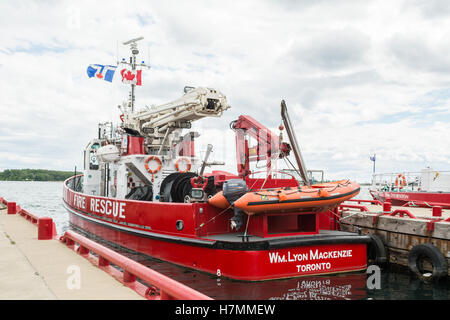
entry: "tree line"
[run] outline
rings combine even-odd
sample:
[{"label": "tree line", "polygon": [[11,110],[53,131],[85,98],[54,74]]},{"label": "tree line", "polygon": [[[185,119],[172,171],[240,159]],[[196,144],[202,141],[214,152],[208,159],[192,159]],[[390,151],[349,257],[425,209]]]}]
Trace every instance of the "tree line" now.
[{"label": "tree line", "polygon": [[[7,169],[0,173],[0,181],[63,181],[70,177],[74,175],[74,171],[61,171],[38,169]],[[79,172],[76,173],[79,174]]]}]

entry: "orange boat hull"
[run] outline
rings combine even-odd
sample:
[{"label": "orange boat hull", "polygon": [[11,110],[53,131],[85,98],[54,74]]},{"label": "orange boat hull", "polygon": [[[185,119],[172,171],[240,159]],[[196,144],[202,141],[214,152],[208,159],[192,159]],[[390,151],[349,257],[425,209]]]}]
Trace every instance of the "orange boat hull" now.
[{"label": "orange boat hull", "polygon": [[346,180],[347,181],[339,181],[306,187],[294,188],[282,188],[249,192],[234,202],[233,206],[244,211],[250,215],[263,212],[302,210],[306,209],[314,211],[333,208],[345,201],[357,195],[360,191],[360,187],[357,183]]},{"label": "orange boat hull", "polygon": [[217,193],[214,196],[209,199],[208,198],[208,203],[216,208],[225,209],[231,206],[231,205],[228,201],[223,195],[223,192],[221,191]]}]

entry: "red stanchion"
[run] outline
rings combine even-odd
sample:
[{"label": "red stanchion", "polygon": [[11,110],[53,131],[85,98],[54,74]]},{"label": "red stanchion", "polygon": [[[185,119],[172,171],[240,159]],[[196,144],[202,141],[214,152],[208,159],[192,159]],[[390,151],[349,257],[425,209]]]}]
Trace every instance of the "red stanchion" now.
[{"label": "red stanchion", "polygon": [[38,240],[49,240],[53,238],[53,220],[47,217],[43,217],[38,219]]},{"label": "red stanchion", "polygon": [[17,210],[16,212],[16,203],[14,202],[8,202],[7,205],[7,214],[16,214]]},{"label": "red stanchion", "polygon": [[340,206],[339,204],[339,209],[347,208],[354,209],[359,209],[362,213],[363,211],[365,212],[369,212],[369,209],[368,211],[367,207],[360,205],[343,204],[341,204]]},{"label": "red stanchion", "polygon": [[432,216],[435,217],[442,217],[442,207],[438,206],[433,206],[432,209]]},{"label": "red stanchion", "polygon": [[416,219],[417,219],[414,215],[407,210],[399,209],[396,210],[391,213],[387,215],[392,216],[396,216],[398,213],[400,217],[402,217],[406,214],[409,218]]}]

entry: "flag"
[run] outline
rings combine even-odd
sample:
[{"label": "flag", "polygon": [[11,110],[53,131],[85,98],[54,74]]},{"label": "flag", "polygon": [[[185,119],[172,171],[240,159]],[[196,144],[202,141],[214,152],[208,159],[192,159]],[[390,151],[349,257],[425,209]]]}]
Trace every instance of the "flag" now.
[{"label": "flag", "polygon": [[143,70],[133,70],[123,69],[120,71],[122,78],[122,82],[125,84],[134,84],[139,86],[142,85],[141,76],[141,71]]},{"label": "flag", "polygon": [[375,154],[372,158],[372,156],[370,156],[370,160],[375,162],[376,161],[376,157]]},{"label": "flag", "polygon": [[90,64],[87,69],[87,73],[90,78],[94,77],[105,80],[106,81],[112,82],[113,77],[117,67],[116,66],[106,65],[94,64]]}]

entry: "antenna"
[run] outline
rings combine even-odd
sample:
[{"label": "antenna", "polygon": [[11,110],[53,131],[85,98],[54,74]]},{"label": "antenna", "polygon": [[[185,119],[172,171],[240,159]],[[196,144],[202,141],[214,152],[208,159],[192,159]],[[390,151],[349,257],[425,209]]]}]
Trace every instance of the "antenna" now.
[{"label": "antenna", "polygon": [[117,64],[118,66],[120,62],[119,61],[119,42],[120,41],[116,40],[116,58]]},{"label": "antenna", "polygon": [[[147,62],[150,63],[150,56],[149,49],[149,45],[147,45],[148,54],[148,58]],[[147,66],[148,69],[150,69],[150,66]]]},{"label": "antenna", "polygon": [[144,39],[145,38],[141,36],[141,37],[136,38],[123,42],[123,45],[126,45],[131,44]]}]

